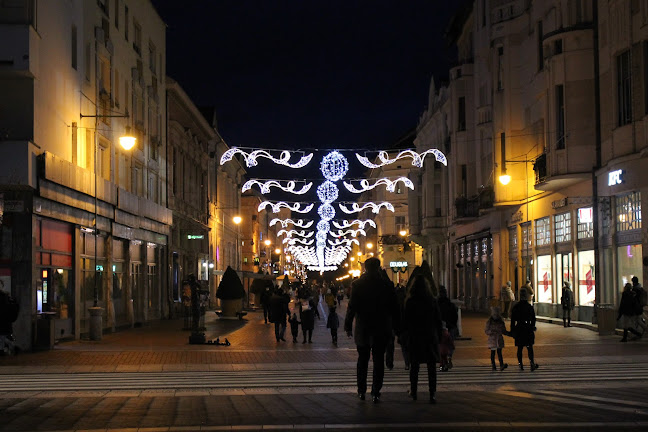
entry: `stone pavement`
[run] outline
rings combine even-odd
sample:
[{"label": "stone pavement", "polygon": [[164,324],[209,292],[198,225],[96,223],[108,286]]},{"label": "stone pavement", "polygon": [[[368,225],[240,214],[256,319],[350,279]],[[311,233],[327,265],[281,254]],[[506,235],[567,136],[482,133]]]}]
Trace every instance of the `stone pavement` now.
[{"label": "stone pavement", "polygon": [[[58,343],[53,350],[21,354],[11,357],[0,357],[0,373],[13,373],[26,367],[33,371],[68,372],[113,371],[216,370],[278,367],[285,364],[295,368],[339,365],[353,366],[357,358],[354,343],[339,329],[339,347],[332,345],[329,330],[325,328],[326,312],[320,309],[321,319],[317,320],[312,344],[301,344],[301,328],[298,343],[293,343],[288,327],[285,342],[276,343],[273,324],[264,324],[261,311],[252,311],[242,320],[220,319],[212,310],[206,313],[206,337],[211,340],[219,336],[222,342],[227,336],[232,346],[202,345],[189,345],[188,340],[190,332],[182,330],[183,319],[158,321],[146,326],[104,335],[101,341],[69,341]],[[547,363],[598,361],[605,356],[606,361],[621,362],[639,356],[647,356],[645,339],[620,345],[618,336],[600,336],[594,331],[578,327],[565,328],[561,325],[538,322],[535,346],[537,361]],[[486,337],[483,330],[487,315],[463,312],[463,335],[470,340],[458,340],[454,361],[460,365],[489,364],[490,353],[486,347]],[[512,338],[505,338],[506,346],[503,352],[509,363],[515,363],[515,349]],[[400,350],[397,344],[396,363],[402,364]],[[337,311],[343,321],[346,302]]]}]

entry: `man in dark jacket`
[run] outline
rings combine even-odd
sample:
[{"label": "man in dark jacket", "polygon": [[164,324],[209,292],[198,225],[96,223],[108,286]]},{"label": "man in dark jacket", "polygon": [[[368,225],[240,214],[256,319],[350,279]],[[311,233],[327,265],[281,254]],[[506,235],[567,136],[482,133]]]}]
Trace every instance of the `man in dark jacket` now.
[{"label": "man in dark jacket", "polygon": [[260,300],[261,304],[262,304],[265,323],[266,324],[268,323],[270,299],[272,295],[272,290],[273,286],[271,282],[268,281],[263,292],[261,293]]},{"label": "man in dark jacket", "polygon": [[[359,399],[364,400],[367,387],[368,364],[370,355],[373,357],[372,397],[374,403],[378,403],[380,399],[380,391],[382,387],[384,375],[384,358],[386,346],[393,330],[393,321],[398,319],[398,305],[395,292],[388,282],[381,276],[380,260],[376,258],[369,258],[365,263],[365,273],[353,283],[344,324],[344,329],[350,338],[353,333],[358,352],[357,371],[357,382]],[[355,334],[353,330],[353,322],[355,318]]]},{"label": "man in dark jacket", "polygon": [[289,315],[289,310],[288,306],[289,300],[287,301],[281,289],[277,288],[271,297],[269,303],[269,309],[271,322],[273,322],[275,326],[275,334],[277,342],[281,341],[285,341],[284,336],[287,323],[287,318]]}]

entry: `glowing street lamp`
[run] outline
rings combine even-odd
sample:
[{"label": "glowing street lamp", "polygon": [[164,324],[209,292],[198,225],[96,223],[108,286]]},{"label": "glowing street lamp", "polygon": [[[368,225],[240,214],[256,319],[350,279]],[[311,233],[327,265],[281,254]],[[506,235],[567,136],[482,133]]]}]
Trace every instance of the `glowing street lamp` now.
[{"label": "glowing street lamp", "polygon": [[366,246],[368,249],[372,249],[373,248],[373,244],[370,242],[366,244]]},{"label": "glowing street lamp", "polygon": [[233,218],[233,222],[237,225],[238,225],[242,222],[242,218],[239,216],[234,216]]},{"label": "glowing street lamp", "polygon": [[400,230],[399,233],[400,236],[405,237],[407,235],[407,231],[405,230]]},{"label": "glowing street lamp", "polygon": [[268,239],[267,238],[264,242],[264,243],[266,246],[270,246],[271,245],[271,241]]}]

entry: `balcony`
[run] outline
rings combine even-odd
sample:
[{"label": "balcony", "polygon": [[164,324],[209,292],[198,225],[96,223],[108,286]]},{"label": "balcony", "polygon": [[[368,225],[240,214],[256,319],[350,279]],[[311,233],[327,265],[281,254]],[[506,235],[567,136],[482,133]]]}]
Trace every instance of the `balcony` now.
[{"label": "balcony", "polygon": [[480,210],[485,210],[493,207],[494,203],[494,191],[492,187],[484,187],[477,194],[469,198],[461,196],[455,199],[455,219],[472,218],[480,217]]},{"label": "balcony", "polygon": [[5,72],[16,72],[26,76],[36,76],[37,69],[35,63],[39,56],[30,55],[38,51],[40,37],[36,33],[33,27],[29,25],[0,25],[0,40],[7,41],[11,41],[11,43],[4,43],[0,44],[0,71]]}]

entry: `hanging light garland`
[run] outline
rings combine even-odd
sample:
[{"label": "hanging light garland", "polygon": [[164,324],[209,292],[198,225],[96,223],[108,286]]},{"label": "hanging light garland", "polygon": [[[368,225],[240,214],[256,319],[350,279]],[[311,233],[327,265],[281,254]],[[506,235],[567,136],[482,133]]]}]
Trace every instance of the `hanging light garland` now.
[{"label": "hanging light garland", "polygon": [[310,190],[313,184],[312,182],[306,183],[304,185],[301,189],[295,190],[296,185],[296,181],[288,181],[286,185],[282,185],[280,181],[274,180],[269,180],[265,182],[253,179],[254,180],[248,180],[242,187],[242,191],[243,193],[251,189],[254,185],[258,185],[262,194],[271,193],[270,187],[276,187],[286,192],[297,194],[304,194]]},{"label": "hanging light garland", "polygon": [[284,229],[290,224],[296,227],[306,229],[313,225],[314,221],[310,220],[306,220],[299,219],[295,221],[291,219],[283,219],[275,218],[270,221],[269,226],[273,226],[279,222]]},{"label": "hanging light garland", "polygon": [[351,209],[344,204],[340,203],[339,208],[344,212],[348,214],[357,213],[362,211],[367,208],[371,209],[373,213],[379,213],[380,209],[383,207],[392,212],[396,212],[392,204],[388,202],[383,202],[378,204],[371,202],[366,203],[362,206],[360,206],[355,202],[351,204]]},{"label": "hanging light garland", "polygon": [[358,230],[350,230],[344,231],[340,230],[336,232],[330,232],[331,235],[335,237],[344,237],[348,235],[350,235],[353,237],[357,237],[358,234],[362,234],[361,235],[366,237],[367,234],[366,234],[365,230],[361,229],[356,229]]},{"label": "hanging light garland", "polygon": [[343,220],[342,222],[332,221],[331,222],[336,228],[341,229],[349,228],[355,225],[357,225],[364,230],[365,225],[369,225],[376,229],[376,222],[370,219],[366,220],[357,220],[357,219],[350,222],[347,220]]},{"label": "hanging light garland", "polygon": [[364,179],[359,181],[360,185],[360,189],[355,188],[352,183],[348,182],[343,182],[344,186],[351,192],[356,193],[361,193],[374,188],[380,185],[386,185],[386,190],[390,192],[395,192],[396,184],[401,181],[404,185],[404,186],[410,189],[414,190],[414,185],[412,181],[406,177],[400,177],[392,181],[387,178],[382,178],[378,180],[372,184],[369,183],[369,181]]},{"label": "hanging light garland", "polygon": [[313,230],[308,232],[304,230],[299,231],[295,230],[290,230],[282,229],[277,232],[277,236],[286,235],[289,237],[291,237],[294,235],[306,238],[311,238],[314,234]]},{"label": "hanging light garland", "polygon": [[307,213],[311,211],[314,206],[314,204],[307,205],[303,208],[301,208],[301,203],[298,202],[293,204],[292,206],[288,203],[282,201],[274,203],[269,201],[265,201],[260,203],[258,207],[258,212],[265,209],[270,204],[273,213],[279,213],[281,208],[287,208],[293,211],[300,213]]},{"label": "hanging light garland", "polygon": [[387,151],[380,151],[378,154],[378,158],[381,162],[377,164],[372,163],[367,157],[356,154],[357,159],[359,160],[361,164],[369,168],[378,168],[395,162],[401,159],[408,157],[412,157],[412,166],[422,168],[424,159],[427,154],[434,154],[436,161],[437,161],[447,166],[447,160],[444,154],[440,151],[436,149],[430,149],[420,153],[420,154],[412,150],[405,150],[400,152],[395,158],[391,159]]},{"label": "hanging light garland", "polygon": [[291,168],[301,168],[307,165],[313,157],[312,153],[302,156],[298,162],[293,164],[289,163],[293,152],[286,150],[281,151],[280,155],[277,159],[265,150],[255,150],[248,153],[236,147],[233,147],[222,154],[220,162],[220,166],[232,160],[235,154],[239,153],[243,156],[247,167],[257,166],[258,164],[257,158],[262,157],[272,160],[274,163],[287,166]]}]

